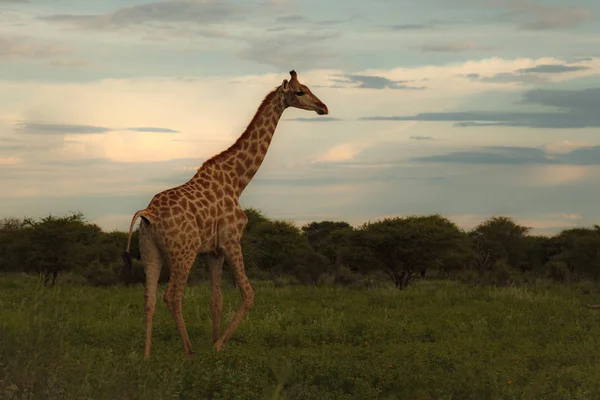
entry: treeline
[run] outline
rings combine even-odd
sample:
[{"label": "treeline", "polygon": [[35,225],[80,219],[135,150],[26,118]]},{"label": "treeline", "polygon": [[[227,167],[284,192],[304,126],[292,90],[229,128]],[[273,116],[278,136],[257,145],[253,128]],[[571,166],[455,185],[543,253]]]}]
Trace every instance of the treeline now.
[{"label": "treeline", "polygon": [[[342,285],[365,286],[388,279],[402,290],[414,280],[431,276],[464,280],[481,285],[504,285],[546,279],[562,282],[600,279],[600,227],[567,229],[551,237],[531,235],[530,228],[518,224],[508,217],[492,217],[469,231],[465,231],[449,220],[439,215],[388,218],[368,223],[356,228],[345,222],[325,221],[311,223],[299,228],[290,222],[271,220],[255,209],[246,209],[249,220],[242,242],[247,273],[251,279],[270,279],[277,285],[292,283],[315,286],[325,282]],[[50,216],[38,220],[10,218],[0,219],[0,271],[43,274],[46,284],[53,285],[60,273],[64,279],[86,284],[103,286],[145,282],[142,263],[135,259],[132,274],[124,276],[121,255],[127,243],[127,232],[105,232],[95,224],[87,222],[81,212],[62,217]],[[205,256],[199,255],[189,277],[190,282],[209,279]],[[131,250],[134,258],[140,258],[135,230]],[[167,282],[169,274],[168,266],[164,266],[160,281]]]}]

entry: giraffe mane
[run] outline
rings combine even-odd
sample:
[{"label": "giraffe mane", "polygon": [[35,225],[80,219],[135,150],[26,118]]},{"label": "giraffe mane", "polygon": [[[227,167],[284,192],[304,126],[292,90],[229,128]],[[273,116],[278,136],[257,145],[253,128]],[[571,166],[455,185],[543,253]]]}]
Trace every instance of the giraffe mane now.
[{"label": "giraffe mane", "polygon": [[197,170],[198,172],[204,167],[212,165],[224,159],[228,155],[240,147],[240,142],[242,142],[249,133],[256,122],[256,120],[258,117],[264,110],[271,101],[276,94],[279,87],[277,87],[267,94],[257,109],[252,119],[244,131],[232,145],[226,149],[206,160]]}]

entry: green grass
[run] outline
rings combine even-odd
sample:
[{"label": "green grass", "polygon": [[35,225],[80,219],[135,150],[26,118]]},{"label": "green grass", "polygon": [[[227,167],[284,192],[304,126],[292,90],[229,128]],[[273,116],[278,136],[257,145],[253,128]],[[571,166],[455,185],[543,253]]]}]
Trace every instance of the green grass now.
[{"label": "green grass", "polygon": [[[364,289],[287,287],[274,289],[268,282],[255,282],[255,306],[220,355],[212,351],[208,285],[202,284],[186,289],[183,311],[196,356],[193,360],[186,360],[173,322],[163,302],[159,300],[154,325],[154,336],[151,360],[143,362],[143,288],[99,288],[63,285],[50,289],[42,287],[34,278],[0,276],[0,399],[275,399],[595,399],[600,398],[600,311],[587,310],[586,303],[600,303],[600,291],[592,287],[544,285],[515,288],[480,288],[447,281],[421,281],[401,292],[393,288]],[[224,323],[228,323],[239,301],[238,291],[225,287]]]}]

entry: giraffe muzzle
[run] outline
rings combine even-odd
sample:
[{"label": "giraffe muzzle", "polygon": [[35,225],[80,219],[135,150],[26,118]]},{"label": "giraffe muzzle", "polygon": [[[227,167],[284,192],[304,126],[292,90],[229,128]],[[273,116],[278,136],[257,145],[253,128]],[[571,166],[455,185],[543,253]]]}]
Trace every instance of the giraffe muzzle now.
[{"label": "giraffe muzzle", "polygon": [[316,111],[318,115],[327,115],[328,113],[328,109],[326,105],[322,103],[320,103],[319,105],[318,103],[318,108]]}]

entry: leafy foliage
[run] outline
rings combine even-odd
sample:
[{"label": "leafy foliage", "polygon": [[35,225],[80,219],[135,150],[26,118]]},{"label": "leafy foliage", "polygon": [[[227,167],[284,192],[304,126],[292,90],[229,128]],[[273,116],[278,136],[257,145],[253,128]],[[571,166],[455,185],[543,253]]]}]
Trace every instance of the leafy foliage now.
[{"label": "leafy foliage", "polygon": [[[529,229],[506,217],[492,217],[468,232],[461,230],[451,221],[439,215],[388,218],[364,224],[356,229],[344,221],[315,221],[299,228],[292,222],[269,219],[257,209],[246,209],[248,223],[242,241],[247,272],[251,279],[270,279],[278,287],[291,283],[315,286],[328,282],[341,285],[364,286],[379,285],[384,279],[390,279],[398,289],[403,289],[416,279],[426,279],[430,276],[464,280],[484,285],[511,285],[546,277],[557,281],[600,280],[600,227],[567,229],[552,237],[529,235]],[[87,222],[80,212],[63,217],[49,216],[39,220],[8,218],[0,220],[0,271],[43,274],[48,284],[54,284],[59,274],[65,272],[76,275],[91,285],[106,286],[122,283],[120,256],[127,242],[127,232],[104,232],[97,225]],[[134,259],[131,283],[144,283],[145,277],[142,264],[139,260],[138,231],[134,229],[131,252]],[[201,254],[196,261],[189,279],[190,284],[208,279],[206,260]],[[160,282],[167,282],[170,268],[166,264],[161,271]],[[224,276],[234,282],[233,276],[226,267]]]},{"label": "leafy foliage", "polygon": [[97,255],[99,248],[91,245],[96,243],[101,232],[101,228],[94,224],[87,223],[81,213],[76,213],[70,216],[60,217],[49,216],[37,221],[26,219],[24,223],[29,246],[28,250],[24,256],[24,260],[27,270],[41,273],[46,276],[44,281],[48,282],[51,274],[53,286],[59,272],[66,271],[73,271],[86,267]]},{"label": "leafy foliage", "polygon": [[463,240],[464,234],[457,226],[448,220],[438,215],[424,217],[414,216],[403,218],[387,218],[377,222],[365,224],[356,231],[353,246],[358,250],[355,254],[355,261],[364,268],[375,268],[380,269],[387,273],[399,289],[404,289],[417,274],[424,276],[428,268],[438,268],[444,264],[445,256],[449,262],[456,255],[456,251]]}]

